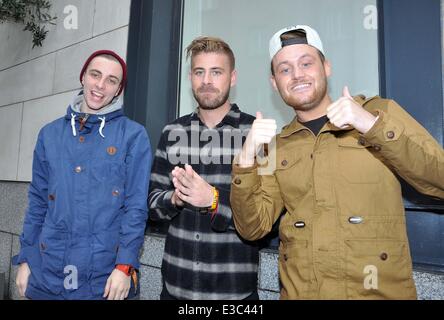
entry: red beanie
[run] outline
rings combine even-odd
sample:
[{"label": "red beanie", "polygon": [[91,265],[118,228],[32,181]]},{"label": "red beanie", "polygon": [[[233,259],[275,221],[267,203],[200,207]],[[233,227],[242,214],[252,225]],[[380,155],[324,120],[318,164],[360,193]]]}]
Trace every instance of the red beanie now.
[{"label": "red beanie", "polygon": [[82,79],[85,72],[91,61],[96,57],[102,55],[110,55],[117,59],[121,66],[123,71],[122,75],[122,79],[119,90],[117,94],[118,95],[120,95],[126,85],[127,75],[127,67],[125,61],[116,53],[110,50],[98,50],[91,54],[87,60],[85,62],[80,73],[80,82],[82,85]]}]

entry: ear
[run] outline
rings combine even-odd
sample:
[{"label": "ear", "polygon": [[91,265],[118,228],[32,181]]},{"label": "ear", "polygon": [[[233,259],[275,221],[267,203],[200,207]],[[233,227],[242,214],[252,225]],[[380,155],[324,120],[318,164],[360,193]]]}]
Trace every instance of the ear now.
[{"label": "ear", "polygon": [[232,87],[236,85],[237,81],[237,71],[235,70],[234,69],[231,73],[231,81],[230,86]]},{"label": "ear", "polygon": [[332,75],[332,70],[331,66],[330,61],[326,60],[324,62],[324,69],[326,76],[326,77],[330,77],[331,73]]},{"label": "ear", "polygon": [[119,94],[120,89],[122,88],[122,84],[121,83],[115,93],[114,97],[117,97]]},{"label": "ear", "polygon": [[279,91],[278,90],[275,78],[272,74],[270,77],[270,82],[275,91]]}]

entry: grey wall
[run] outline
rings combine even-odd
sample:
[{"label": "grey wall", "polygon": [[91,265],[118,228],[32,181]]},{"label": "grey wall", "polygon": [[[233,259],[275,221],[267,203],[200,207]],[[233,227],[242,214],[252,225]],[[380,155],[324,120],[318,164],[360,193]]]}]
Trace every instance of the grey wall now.
[{"label": "grey wall", "polygon": [[[11,265],[11,257],[19,252],[19,236],[21,232],[24,215],[27,203],[27,195],[28,183],[8,182],[0,181],[0,273],[5,273],[6,279],[6,291],[11,299],[19,299],[14,283],[16,268]],[[160,269],[164,245],[164,237],[147,234],[141,254],[141,299],[155,300],[159,298],[161,287],[161,276]],[[269,250],[262,250],[260,258],[260,265],[258,283],[260,298],[266,300],[274,300],[279,298],[278,261],[277,253]],[[444,299],[444,275],[440,275],[423,272],[415,271],[414,276],[417,287],[419,299]]]},{"label": "grey wall", "polygon": [[[111,49],[125,57],[128,33],[129,12],[131,0],[59,0],[52,2],[52,15],[57,16],[56,25],[51,26],[42,47],[32,48],[31,33],[22,31],[23,25],[8,22],[0,24],[0,98],[0,137],[9,137],[0,139],[0,180],[11,181],[30,181],[31,173],[32,154],[38,132],[43,125],[63,115],[69,103],[80,87],[79,74],[84,61],[94,51],[100,49]],[[64,21],[69,15],[63,11],[69,5],[77,8],[78,16],[77,29],[66,29]]]}]

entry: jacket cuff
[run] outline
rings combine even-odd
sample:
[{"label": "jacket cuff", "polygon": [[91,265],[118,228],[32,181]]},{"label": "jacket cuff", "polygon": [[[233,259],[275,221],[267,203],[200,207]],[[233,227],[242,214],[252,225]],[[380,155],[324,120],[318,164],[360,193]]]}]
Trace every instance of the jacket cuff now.
[{"label": "jacket cuff", "polygon": [[33,257],[38,254],[39,256],[40,252],[38,248],[39,247],[28,246],[26,247],[22,247],[18,255],[15,255],[12,259],[12,264],[16,266],[26,262],[27,263],[29,264],[29,262],[34,260]]},{"label": "jacket cuff", "polygon": [[171,190],[166,193],[165,194],[163,197],[162,205],[165,210],[168,214],[168,216],[172,218],[176,216],[176,215],[180,213],[182,208],[179,208],[172,204],[171,199],[174,192],[174,190]]},{"label": "jacket cuff", "polygon": [[124,265],[131,265],[133,268],[138,269],[140,268],[140,265],[138,257],[138,252],[135,254],[134,250],[129,249],[125,248],[119,247],[119,251],[118,251],[116,260],[115,265],[123,264]]},{"label": "jacket cuff", "polygon": [[382,110],[378,110],[379,118],[370,130],[366,133],[362,135],[365,140],[372,145],[376,147],[398,140],[402,135],[404,131],[405,127],[403,123],[397,119]]},{"label": "jacket cuff", "polygon": [[257,172],[258,170],[257,164],[256,166],[245,168],[241,168],[237,165],[233,165],[232,170],[232,188],[243,188],[241,189],[251,188],[256,185],[260,184],[260,178]]}]

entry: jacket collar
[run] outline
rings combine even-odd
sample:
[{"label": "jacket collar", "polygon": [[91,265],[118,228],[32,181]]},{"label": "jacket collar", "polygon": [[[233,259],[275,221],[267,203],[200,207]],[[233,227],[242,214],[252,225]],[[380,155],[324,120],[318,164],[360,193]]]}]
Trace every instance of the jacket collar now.
[{"label": "jacket collar", "polygon": [[[282,138],[288,137],[303,130],[310,130],[298,121],[297,116],[295,116],[290,124],[283,127],[282,131],[279,136]],[[329,132],[350,131],[355,129],[350,127],[351,128],[342,129],[335,126],[329,121],[321,128],[320,133],[325,132]],[[354,96],[354,100],[358,103],[362,105],[369,101],[377,97],[366,98],[362,95]]]}]

